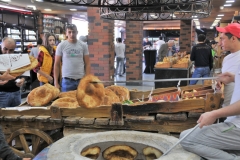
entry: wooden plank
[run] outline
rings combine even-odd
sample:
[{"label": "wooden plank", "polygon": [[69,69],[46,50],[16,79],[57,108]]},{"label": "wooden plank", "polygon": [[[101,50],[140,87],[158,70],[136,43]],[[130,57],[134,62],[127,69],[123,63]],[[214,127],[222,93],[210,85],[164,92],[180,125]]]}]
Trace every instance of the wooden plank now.
[{"label": "wooden plank", "polygon": [[48,109],[33,109],[20,111],[16,110],[6,110],[2,109],[2,115],[6,116],[17,115],[42,115],[47,116],[45,115],[50,115],[50,110]]},{"label": "wooden plank", "polygon": [[63,121],[63,119],[60,119],[50,118],[50,122],[58,123],[62,123]]},{"label": "wooden plank", "polygon": [[62,116],[66,117],[71,116],[79,117],[92,118],[100,118],[102,117],[109,118],[111,117],[110,112],[112,107],[110,106],[99,106],[101,107],[93,108],[86,108],[80,107],[72,109],[74,108],[61,108],[61,110]]},{"label": "wooden plank", "polygon": [[13,115],[9,116],[6,116],[4,117],[4,121],[18,121],[22,115]]},{"label": "wooden plank", "polygon": [[20,117],[20,120],[23,121],[27,121],[32,122],[30,121],[35,121],[36,116],[32,115],[24,115]]},{"label": "wooden plank", "polygon": [[189,112],[188,115],[188,117],[193,117],[198,118],[202,115],[200,114],[203,114],[203,111],[202,113],[198,112]]},{"label": "wooden plank", "polygon": [[51,106],[50,109],[51,112],[50,113],[52,119],[62,119],[62,116],[61,111],[59,107]]},{"label": "wooden plank", "polygon": [[43,122],[49,122],[51,117],[52,116],[37,116],[36,119],[36,121]]},{"label": "wooden plank", "polygon": [[150,123],[154,122],[155,118],[155,116],[126,116],[125,119],[125,121],[131,122],[146,123]]},{"label": "wooden plank", "polygon": [[67,124],[78,124],[79,120],[79,117],[68,117],[64,119],[64,123]]},{"label": "wooden plank", "polygon": [[156,117],[157,121],[166,121],[170,120],[175,121],[185,121],[187,120],[187,116],[186,113],[175,113],[173,114],[157,114]]},{"label": "wooden plank", "polygon": [[111,114],[110,125],[122,125],[124,124],[123,117],[123,113],[122,104],[120,103],[116,103],[112,104]]},{"label": "wooden plank", "polygon": [[79,124],[86,124],[91,125],[89,124],[94,124],[95,118],[80,118],[79,120]]},{"label": "wooden plank", "polygon": [[205,112],[207,112],[218,109],[221,107],[220,105],[221,101],[221,98],[222,94],[220,93],[207,93],[206,96],[205,108]]},{"label": "wooden plank", "polygon": [[109,123],[109,118],[96,118],[95,121],[94,125],[108,125]]},{"label": "wooden plank", "polygon": [[124,105],[122,106],[124,115],[139,115],[146,116],[150,114],[151,113],[170,113],[185,112],[190,111],[196,109],[204,109],[205,107],[205,103],[204,99],[192,99],[190,100],[186,100],[175,102],[162,102],[148,103],[136,105]]}]

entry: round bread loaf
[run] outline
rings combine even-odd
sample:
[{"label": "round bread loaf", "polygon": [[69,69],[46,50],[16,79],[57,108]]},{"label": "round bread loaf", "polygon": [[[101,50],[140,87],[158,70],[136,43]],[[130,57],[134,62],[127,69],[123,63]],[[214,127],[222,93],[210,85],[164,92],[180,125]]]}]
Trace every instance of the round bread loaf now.
[{"label": "round bread loaf", "polygon": [[95,82],[100,81],[97,77],[90,74],[91,75],[86,75],[86,76],[82,78],[78,86],[77,91],[77,100],[80,107],[91,108],[99,107],[101,104],[103,100],[104,95],[105,95],[104,91],[104,87],[102,83],[92,83],[90,82]]},{"label": "round bread loaf", "polygon": [[85,150],[81,152],[81,155],[88,158],[93,159],[97,159],[99,156],[101,150],[100,147],[96,146],[94,147],[92,147]]},{"label": "round bread loaf", "polygon": [[52,106],[54,106],[62,108],[77,108],[79,106],[77,101],[76,98],[66,97],[62,97],[64,98],[60,98],[54,101],[51,105]]},{"label": "round bread loaf", "polygon": [[150,147],[147,147],[143,149],[143,153],[146,159],[147,160],[151,160],[158,159],[161,155],[162,157],[163,153],[157,149],[149,146]]},{"label": "round bread loaf", "polygon": [[137,151],[131,147],[126,145],[115,145],[113,146],[112,146],[108,148],[103,152],[103,156],[105,160],[134,160],[137,156]]},{"label": "round bread loaf", "polygon": [[75,98],[76,100],[76,96],[77,90],[73,90],[73,91],[64,92],[60,92],[59,97],[59,98],[68,97]]},{"label": "round bread loaf", "polygon": [[130,98],[130,94],[129,90],[125,87],[121,86],[112,85],[107,87],[105,87],[112,90],[119,98],[121,102],[126,101],[124,100],[129,100]]},{"label": "round bread loaf", "polygon": [[51,101],[57,97],[60,92],[61,91],[57,88],[49,84],[45,84],[42,86],[38,87],[34,89],[28,94],[27,99],[27,103],[32,106],[42,106],[46,105],[51,102]]},{"label": "round bread loaf", "polygon": [[103,99],[102,105],[112,105],[113,103],[120,102],[120,99],[119,98],[112,90],[108,88],[104,88],[105,94],[104,98]]}]

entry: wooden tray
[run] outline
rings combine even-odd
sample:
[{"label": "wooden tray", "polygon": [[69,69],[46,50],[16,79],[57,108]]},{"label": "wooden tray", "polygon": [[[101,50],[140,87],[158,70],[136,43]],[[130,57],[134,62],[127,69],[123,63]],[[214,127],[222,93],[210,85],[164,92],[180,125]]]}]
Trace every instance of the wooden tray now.
[{"label": "wooden tray", "polygon": [[181,64],[174,64],[173,63],[172,68],[188,68],[189,64],[190,63],[183,63]]},{"label": "wooden tray", "polygon": [[158,68],[171,68],[171,63],[167,63],[159,64],[155,63],[157,64],[153,67]]}]

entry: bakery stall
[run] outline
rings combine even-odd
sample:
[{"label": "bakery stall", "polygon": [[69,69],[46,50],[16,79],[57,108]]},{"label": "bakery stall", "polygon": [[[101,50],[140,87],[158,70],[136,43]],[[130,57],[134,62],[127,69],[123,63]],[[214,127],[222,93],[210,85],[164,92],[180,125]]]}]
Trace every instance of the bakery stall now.
[{"label": "bakery stall", "polygon": [[9,145],[11,146],[15,153],[22,157],[27,156],[33,157],[39,153],[43,148],[51,144],[64,136],[80,133],[94,133],[104,131],[109,131],[118,130],[151,132],[178,136],[181,131],[191,128],[196,125],[196,122],[201,113],[217,109],[220,107],[221,93],[215,93],[211,86],[196,85],[181,87],[181,90],[175,87],[154,89],[156,90],[141,92],[143,91],[129,90],[125,87],[110,85],[112,86],[104,87],[97,77],[93,76],[86,80],[87,77],[83,78],[77,90],[62,93],[54,87],[48,84],[36,88],[28,94],[27,102],[18,107],[8,108],[2,108],[0,111],[0,122]]},{"label": "bakery stall", "polygon": [[[154,68],[155,72],[155,80],[160,79],[169,79],[188,78],[190,77],[192,64],[190,60],[190,55],[186,55],[186,52],[179,52],[175,55],[177,56],[164,57],[163,61],[161,62],[157,62]],[[176,81],[171,81],[167,82],[155,82],[155,88],[171,87],[179,85],[179,86],[185,86],[189,84],[189,81],[183,81],[179,84],[178,83],[180,82]]]}]

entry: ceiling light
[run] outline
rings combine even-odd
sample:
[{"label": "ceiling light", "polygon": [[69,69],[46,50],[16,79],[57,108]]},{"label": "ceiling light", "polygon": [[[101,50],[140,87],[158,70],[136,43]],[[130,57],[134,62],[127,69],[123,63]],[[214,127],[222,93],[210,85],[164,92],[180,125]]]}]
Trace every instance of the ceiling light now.
[{"label": "ceiling light", "polygon": [[223,19],[220,17],[215,18],[218,20]]},{"label": "ceiling light", "polygon": [[38,2],[43,2],[43,0],[34,0]]},{"label": "ceiling light", "polygon": [[236,1],[232,0],[227,0],[226,3],[234,3]]},{"label": "ceiling light", "polygon": [[225,7],[232,6],[232,4],[224,4]]},{"label": "ceiling light", "polygon": [[11,2],[11,0],[2,0],[0,1],[7,2]]},{"label": "ceiling light", "polygon": [[220,6],[220,9],[224,9],[224,6]]},{"label": "ceiling light", "polygon": [[53,11],[50,9],[43,9],[46,11]]},{"label": "ceiling light", "polygon": [[36,10],[36,6],[32,5],[27,5],[27,8],[31,9]]},{"label": "ceiling light", "polygon": [[3,8],[15,10],[27,12],[32,12],[30,10],[26,10],[18,8],[12,7],[1,5],[0,6],[2,8]]},{"label": "ceiling light", "polygon": [[220,14],[218,15],[219,17],[224,16],[224,14]]},{"label": "ceiling light", "polygon": [[77,11],[77,9],[70,9],[70,11]]},{"label": "ceiling light", "polygon": [[210,29],[213,29],[213,26],[211,26]]}]

